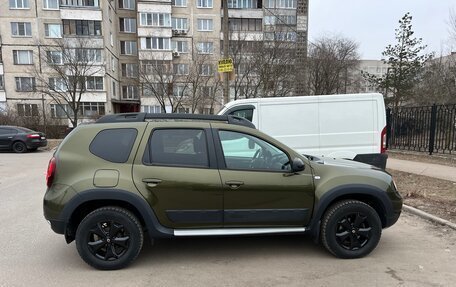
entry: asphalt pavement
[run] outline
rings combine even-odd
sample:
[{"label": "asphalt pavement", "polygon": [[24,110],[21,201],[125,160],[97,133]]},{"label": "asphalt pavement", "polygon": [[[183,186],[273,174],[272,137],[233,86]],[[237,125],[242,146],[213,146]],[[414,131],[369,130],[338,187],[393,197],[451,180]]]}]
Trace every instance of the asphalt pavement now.
[{"label": "asphalt pavement", "polygon": [[85,264],[78,256],[74,243],[67,245],[62,235],[54,234],[42,216],[42,200],[45,190],[45,171],[52,152],[39,152],[24,154],[0,153],[0,240],[1,244],[0,259],[0,286],[199,286],[395,286],[455,286],[456,278],[454,263],[456,259],[456,234],[453,230],[431,224],[405,212],[396,225],[384,231],[378,247],[367,257],[354,260],[343,260],[333,257],[320,246],[314,244],[310,238],[303,236],[278,236],[215,238],[182,238],[157,240],[153,246],[146,243],[138,259],[128,268],[116,271],[98,271]]}]

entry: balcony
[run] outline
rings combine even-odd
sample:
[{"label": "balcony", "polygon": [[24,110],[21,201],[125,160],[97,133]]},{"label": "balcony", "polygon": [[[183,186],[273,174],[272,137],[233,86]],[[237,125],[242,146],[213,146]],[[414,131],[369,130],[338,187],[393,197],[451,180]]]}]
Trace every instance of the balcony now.
[{"label": "balcony", "polygon": [[66,8],[75,9],[99,9],[99,0],[60,0],[60,8],[62,9]]}]

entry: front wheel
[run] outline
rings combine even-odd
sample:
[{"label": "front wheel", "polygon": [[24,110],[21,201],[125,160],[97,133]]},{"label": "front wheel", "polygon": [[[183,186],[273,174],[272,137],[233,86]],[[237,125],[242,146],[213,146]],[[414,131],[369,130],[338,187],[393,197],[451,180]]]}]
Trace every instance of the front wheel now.
[{"label": "front wheel", "polygon": [[95,210],[86,216],[79,225],[76,232],[76,246],[79,254],[84,261],[90,265],[98,269],[107,270],[121,269],[129,264],[138,256],[143,244],[143,233],[141,225],[137,219],[132,213],[125,209],[117,207],[104,207]]},{"label": "front wheel", "polygon": [[323,218],[321,228],[321,239],[326,249],[337,257],[346,259],[363,257],[370,253],[377,245],[381,237],[382,227],[381,221],[376,211],[370,206],[360,201],[352,200],[345,200],[334,204],[327,210]]}]

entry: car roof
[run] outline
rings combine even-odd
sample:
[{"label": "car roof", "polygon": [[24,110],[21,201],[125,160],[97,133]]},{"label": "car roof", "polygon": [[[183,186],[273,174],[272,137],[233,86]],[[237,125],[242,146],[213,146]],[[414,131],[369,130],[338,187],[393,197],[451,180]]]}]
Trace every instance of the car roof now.
[{"label": "car roof", "polygon": [[33,130],[23,127],[16,126],[4,125],[0,125],[0,128],[9,128],[18,130],[26,132],[33,132]]}]

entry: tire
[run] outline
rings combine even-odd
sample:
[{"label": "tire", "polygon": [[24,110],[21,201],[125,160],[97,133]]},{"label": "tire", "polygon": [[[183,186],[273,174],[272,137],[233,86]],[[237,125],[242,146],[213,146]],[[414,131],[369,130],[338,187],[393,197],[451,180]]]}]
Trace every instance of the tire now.
[{"label": "tire", "polygon": [[12,148],[15,153],[23,153],[27,152],[27,148],[26,144],[20,141],[18,141],[13,143]]},{"label": "tire", "polygon": [[362,202],[354,200],[345,200],[336,203],[329,208],[323,217],[321,228],[321,239],[326,249],[337,257],[346,259],[359,258],[368,255],[377,245],[381,237],[382,227],[381,221],[376,211],[370,206]]},{"label": "tire", "polygon": [[30,148],[32,149],[28,149],[28,151],[33,152],[37,151],[38,148]]},{"label": "tire", "polygon": [[112,270],[124,268],[132,262],[139,254],[142,248],[144,235],[141,224],[133,214],[127,210],[119,207],[104,207],[95,210],[86,216],[79,225],[76,232],[76,247],[81,258],[88,264],[95,268],[102,270]]}]

